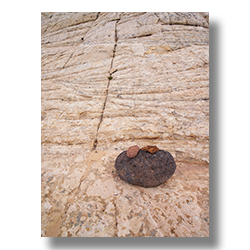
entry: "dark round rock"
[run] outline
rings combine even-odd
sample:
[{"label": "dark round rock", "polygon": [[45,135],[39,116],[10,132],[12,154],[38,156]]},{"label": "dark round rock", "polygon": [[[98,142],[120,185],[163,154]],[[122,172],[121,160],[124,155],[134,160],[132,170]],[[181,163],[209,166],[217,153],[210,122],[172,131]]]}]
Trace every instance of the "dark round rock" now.
[{"label": "dark round rock", "polygon": [[171,177],[174,173],[176,168],[176,164],[173,157],[168,151],[160,150],[153,154],[143,150],[139,150],[139,151],[136,157],[132,158],[127,157],[125,150],[116,158],[115,165],[116,170],[118,174],[122,179],[130,184],[137,185],[145,187],[154,187],[159,185],[163,183]]}]

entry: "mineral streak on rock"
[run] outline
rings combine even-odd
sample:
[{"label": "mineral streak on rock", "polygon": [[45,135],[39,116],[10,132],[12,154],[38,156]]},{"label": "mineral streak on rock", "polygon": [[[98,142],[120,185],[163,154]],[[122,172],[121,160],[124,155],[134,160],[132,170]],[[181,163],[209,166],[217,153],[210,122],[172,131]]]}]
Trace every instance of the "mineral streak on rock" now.
[{"label": "mineral streak on rock", "polygon": [[152,154],[157,153],[155,152],[159,151],[159,148],[156,146],[151,146],[147,145],[147,146],[142,148],[142,150],[150,152]]},{"label": "mineral streak on rock", "polygon": [[132,158],[136,156],[138,153],[140,149],[136,144],[135,146],[133,146],[129,147],[126,153],[126,154],[128,158]]},{"label": "mineral streak on rock", "polygon": [[115,162],[115,167],[118,174],[122,179],[130,184],[137,185],[145,187],[154,187],[159,185],[163,183],[169,179],[174,173],[176,168],[176,164],[172,155],[168,152],[163,150],[159,150],[154,154],[148,152],[143,150],[139,150],[138,156],[131,158],[127,157],[126,151],[122,152],[117,158]]}]

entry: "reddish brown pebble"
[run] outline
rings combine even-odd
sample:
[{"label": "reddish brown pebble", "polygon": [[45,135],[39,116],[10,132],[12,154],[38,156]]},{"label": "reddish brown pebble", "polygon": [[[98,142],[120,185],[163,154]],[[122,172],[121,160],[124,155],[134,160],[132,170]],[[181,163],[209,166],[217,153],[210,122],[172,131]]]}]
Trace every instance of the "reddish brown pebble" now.
[{"label": "reddish brown pebble", "polygon": [[147,146],[142,148],[142,150],[150,152],[152,154],[157,153],[155,152],[159,151],[159,148],[156,146],[148,146],[150,145]]},{"label": "reddish brown pebble", "polygon": [[138,153],[140,149],[136,144],[135,146],[133,146],[129,147],[126,153],[127,157],[132,158],[134,158]]}]

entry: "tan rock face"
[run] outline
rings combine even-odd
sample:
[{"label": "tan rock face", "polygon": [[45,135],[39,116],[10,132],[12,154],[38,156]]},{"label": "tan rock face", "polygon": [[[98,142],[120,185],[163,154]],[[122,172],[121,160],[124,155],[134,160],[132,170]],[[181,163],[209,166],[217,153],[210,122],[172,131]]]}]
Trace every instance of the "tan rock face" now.
[{"label": "tan rock face", "polygon": [[[41,13],[41,130],[42,152],[41,186],[42,236],[77,237],[148,237],[209,237],[209,171],[208,167],[209,159],[209,26],[208,13],[143,13],[99,13]],[[131,145],[137,145],[141,148],[147,145],[155,145],[160,149],[169,151],[175,159],[177,168],[173,176],[166,182],[156,188],[146,188],[130,185],[121,180],[117,174],[114,165],[116,157],[123,151],[127,150]]]}]

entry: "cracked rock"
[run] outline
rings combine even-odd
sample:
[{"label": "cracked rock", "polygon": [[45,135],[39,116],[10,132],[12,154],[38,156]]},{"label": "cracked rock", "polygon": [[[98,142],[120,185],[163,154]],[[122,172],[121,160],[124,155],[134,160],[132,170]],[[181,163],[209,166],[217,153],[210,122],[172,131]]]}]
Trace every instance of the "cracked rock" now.
[{"label": "cracked rock", "polygon": [[[41,178],[41,237],[209,237],[209,18],[208,13],[192,12],[129,13],[123,12],[80,13],[72,12],[41,12]],[[171,152],[180,171],[175,171],[172,179],[168,161],[159,159],[160,155],[168,158],[167,154],[160,150],[152,154],[141,149],[135,157],[129,159],[125,153],[117,159],[117,172],[113,171],[115,158],[134,144],[140,148],[150,145],[156,145]],[[155,188],[146,188],[135,185],[151,186],[165,181],[165,174],[170,179]],[[132,167],[137,163],[136,172]],[[174,172],[174,163],[170,161]]]}]

